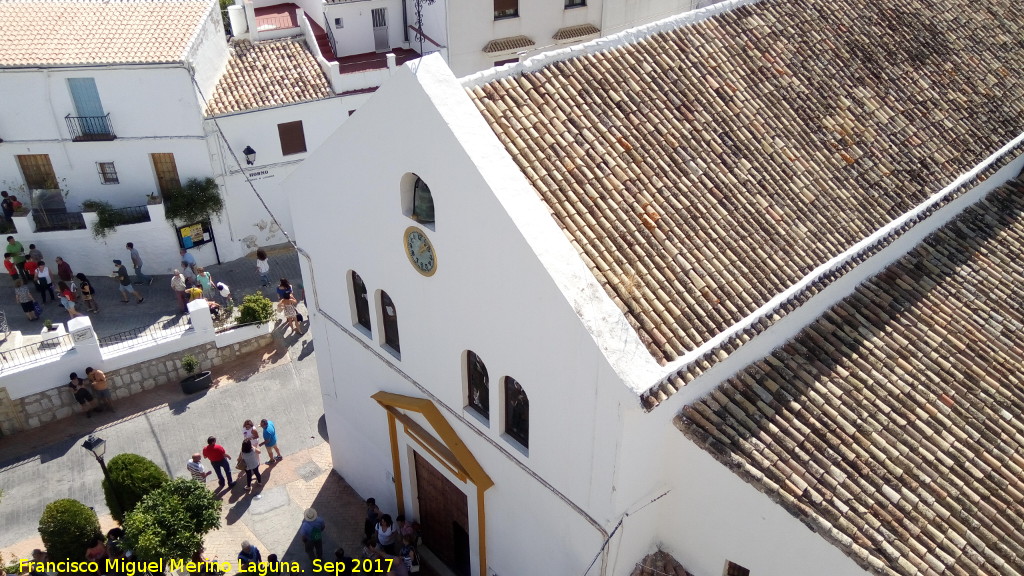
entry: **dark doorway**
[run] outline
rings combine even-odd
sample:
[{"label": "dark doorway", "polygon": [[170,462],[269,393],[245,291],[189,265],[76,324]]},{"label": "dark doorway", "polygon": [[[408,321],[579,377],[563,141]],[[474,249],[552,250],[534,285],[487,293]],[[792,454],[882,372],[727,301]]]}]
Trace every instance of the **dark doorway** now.
[{"label": "dark doorway", "polygon": [[460,576],[470,576],[471,557],[468,532],[469,528],[466,495],[418,454],[414,455],[419,512],[423,544],[453,571]]}]

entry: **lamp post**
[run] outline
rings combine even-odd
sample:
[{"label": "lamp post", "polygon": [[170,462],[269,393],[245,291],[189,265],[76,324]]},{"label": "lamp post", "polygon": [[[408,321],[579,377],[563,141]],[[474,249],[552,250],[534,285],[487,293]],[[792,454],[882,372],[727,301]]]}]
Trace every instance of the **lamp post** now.
[{"label": "lamp post", "polygon": [[247,146],[243,149],[243,153],[245,157],[247,165],[253,165],[255,161],[255,156],[256,152],[251,146]]},{"label": "lamp post", "polygon": [[88,450],[95,457],[101,468],[105,479],[110,486],[111,492],[118,507],[122,513],[126,512],[120,500],[117,489],[113,484],[106,466],[104,458],[106,447],[106,441],[94,435],[90,435],[81,446]]}]

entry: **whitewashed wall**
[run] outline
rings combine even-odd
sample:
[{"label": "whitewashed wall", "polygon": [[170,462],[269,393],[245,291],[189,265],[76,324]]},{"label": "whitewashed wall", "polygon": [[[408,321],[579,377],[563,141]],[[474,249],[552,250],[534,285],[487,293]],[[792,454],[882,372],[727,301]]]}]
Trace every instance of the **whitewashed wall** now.
[{"label": "whitewashed wall", "polygon": [[[378,390],[424,396],[393,369],[384,366],[377,354],[430,390],[450,410],[445,416],[498,485],[488,493],[489,549],[495,550],[490,567],[499,574],[581,572],[597,552],[601,533],[569,506],[547,506],[540,492],[565,502],[529,474],[536,474],[603,526],[618,515],[611,503],[616,437],[620,434],[618,406],[640,406],[635,396],[620,380],[577,315],[619,314],[588,271],[440,58],[432,57],[403,68],[285,182],[300,247],[312,255],[314,280],[305,270],[306,291],[316,290],[318,306],[345,326],[351,326],[347,271],[360,273],[371,295],[385,289],[396,304],[402,348],[401,361],[379,346],[380,326],[374,323],[372,338],[359,333],[352,337],[323,321],[314,322],[319,364],[335,466],[360,494],[375,496],[385,509],[395,509],[394,495],[386,476],[392,470],[385,413],[369,396]],[[403,231],[416,223],[402,214],[400,183],[408,172],[418,173],[432,187],[437,214],[436,231],[426,230],[438,253],[438,273],[427,279],[412,269],[404,252]],[[499,429],[500,383],[503,375],[515,376],[530,397],[530,443],[528,457],[515,448]],[[481,355],[491,380],[491,420],[485,425],[465,411],[461,358],[467,348]],[[568,297],[538,258],[538,250],[548,262],[559,261],[562,275],[590,279],[591,284]],[[568,521],[581,521],[590,528],[561,530]],[[529,245],[510,215],[529,230]],[[554,533],[530,528],[558,525]]]},{"label": "whitewashed wall", "polygon": [[[346,56],[374,52],[375,48],[373,25],[371,13],[372,9],[387,8],[388,37],[391,47],[403,47],[403,24],[402,3],[398,0],[368,0],[370,1],[324,5],[324,11],[336,42],[336,48],[338,56]],[[343,18],[343,28],[336,28],[335,18]]]}]

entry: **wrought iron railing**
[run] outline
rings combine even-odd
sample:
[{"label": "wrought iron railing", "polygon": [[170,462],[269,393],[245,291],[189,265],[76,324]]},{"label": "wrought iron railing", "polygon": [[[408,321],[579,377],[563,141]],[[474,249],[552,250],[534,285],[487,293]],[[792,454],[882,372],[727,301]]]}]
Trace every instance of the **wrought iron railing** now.
[{"label": "wrought iron railing", "polygon": [[101,141],[114,140],[116,137],[112,129],[108,112],[105,116],[81,116],[77,117],[69,115],[65,117],[67,123],[68,129],[73,141]]},{"label": "wrought iron railing", "polygon": [[49,358],[60,356],[74,347],[71,336],[67,334],[47,338],[44,333],[44,341],[37,343],[23,346],[5,351],[0,351],[0,371],[21,365],[30,363]]},{"label": "wrought iron railing", "polygon": [[118,225],[133,224],[137,223],[150,222],[151,220],[149,211],[145,205],[143,206],[138,206],[119,208],[113,210],[117,215],[117,221]]},{"label": "wrought iron railing", "polygon": [[192,329],[189,316],[185,315],[179,318],[149,326],[139,327],[109,335],[99,338],[99,346],[109,351],[119,351],[147,345],[176,337]]},{"label": "wrought iron railing", "polygon": [[32,210],[32,215],[35,225],[35,231],[40,232],[64,230],[76,230],[87,229],[82,212],[51,212],[38,208]]}]

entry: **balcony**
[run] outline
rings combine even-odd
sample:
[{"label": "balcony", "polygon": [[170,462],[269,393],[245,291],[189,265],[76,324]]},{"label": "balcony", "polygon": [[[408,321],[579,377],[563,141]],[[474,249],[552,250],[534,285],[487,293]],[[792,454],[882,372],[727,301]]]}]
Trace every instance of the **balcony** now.
[{"label": "balcony", "polygon": [[65,117],[72,140],[76,142],[91,141],[110,141],[117,138],[112,129],[108,112],[105,116],[88,116],[76,117],[69,115]]}]

